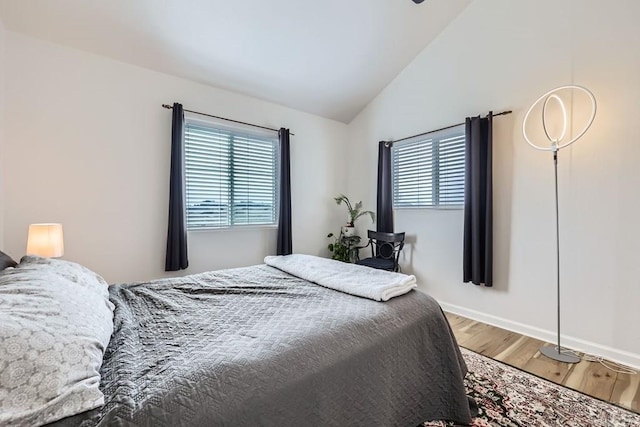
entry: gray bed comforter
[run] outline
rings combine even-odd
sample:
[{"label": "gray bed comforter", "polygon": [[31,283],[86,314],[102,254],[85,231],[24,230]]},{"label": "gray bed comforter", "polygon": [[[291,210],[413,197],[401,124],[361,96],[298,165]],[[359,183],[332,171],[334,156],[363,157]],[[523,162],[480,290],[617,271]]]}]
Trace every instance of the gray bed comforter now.
[{"label": "gray bed comforter", "polygon": [[445,419],[467,424],[472,419],[463,383],[466,367],[440,307],[430,296],[414,291],[383,303],[356,297],[315,285],[266,265],[210,272],[178,278],[110,287],[110,299],[115,305],[115,328],[101,368],[101,388],[105,395],[105,404],[102,408],[57,422],[56,426],[130,425],[136,426],[416,426],[426,420]]}]

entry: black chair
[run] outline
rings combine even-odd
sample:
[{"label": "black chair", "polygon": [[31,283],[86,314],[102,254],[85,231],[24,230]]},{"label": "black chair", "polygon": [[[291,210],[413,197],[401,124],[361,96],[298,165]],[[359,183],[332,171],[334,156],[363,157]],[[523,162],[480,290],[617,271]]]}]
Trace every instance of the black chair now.
[{"label": "black chair", "polygon": [[400,253],[404,245],[405,232],[395,233],[379,232],[368,230],[368,235],[369,241],[366,246],[358,247],[358,249],[363,249],[371,246],[371,257],[360,260],[356,251],[356,264],[384,270],[397,272],[399,268],[398,264]]}]

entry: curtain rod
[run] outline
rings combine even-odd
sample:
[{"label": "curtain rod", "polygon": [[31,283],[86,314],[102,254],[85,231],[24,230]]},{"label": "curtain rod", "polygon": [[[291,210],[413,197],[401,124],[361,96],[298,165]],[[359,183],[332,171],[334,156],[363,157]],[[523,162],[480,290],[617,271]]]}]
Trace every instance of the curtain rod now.
[{"label": "curtain rod", "polygon": [[[463,122],[461,123],[460,123],[433,130],[426,132],[421,133],[389,142],[395,143],[417,137],[437,132],[445,130],[466,124]],[[509,110],[498,113],[492,115],[493,117],[498,116],[511,114],[513,112],[510,110]]]},{"label": "curtain rod", "polygon": [[[195,111],[186,109],[183,109],[183,111],[214,118],[223,120],[236,123],[255,127],[270,130],[275,132],[279,132],[279,130],[268,127],[240,121],[226,118],[218,116],[208,114]],[[174,107],[168,104],[162,104],[162,108],[171,109]],[[295,135],[294,133],[290,133],[291,137]]]}]

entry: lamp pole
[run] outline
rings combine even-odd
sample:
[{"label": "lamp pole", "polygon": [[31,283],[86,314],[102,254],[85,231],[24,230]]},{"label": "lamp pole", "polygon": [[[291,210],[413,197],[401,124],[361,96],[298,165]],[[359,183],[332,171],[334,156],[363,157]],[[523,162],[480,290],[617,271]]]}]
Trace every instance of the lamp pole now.
[{"label": "lamp pole", "polygon": [[573,353],[562,352],[560,330],[561,332],[561,314],[560,303],[561,299],[560,290],[560,253],[559,208],[558,185],[558,148],[557,141],[553,141],[552,146],[554,169],[555,199],[556,233],[556,244],[557,294],[557,347],[542,346],[538,350],[544,355],[555,360],[566,363],[578,363],[581,359]]}]

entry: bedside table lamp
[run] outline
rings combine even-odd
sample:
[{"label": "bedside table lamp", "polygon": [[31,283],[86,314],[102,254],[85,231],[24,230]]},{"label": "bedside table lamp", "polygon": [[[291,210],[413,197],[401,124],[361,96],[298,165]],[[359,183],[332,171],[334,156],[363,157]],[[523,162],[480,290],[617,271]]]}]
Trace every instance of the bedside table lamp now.
[{"label": "bedside table lamp", "polygon": [[36,255],[50,258],[61,257],[64,253],[63,232],[61,224],[55,223],[45,223],[43,224],[32,224],[29,226],[27,247],[26,252],[27,255]]}]

